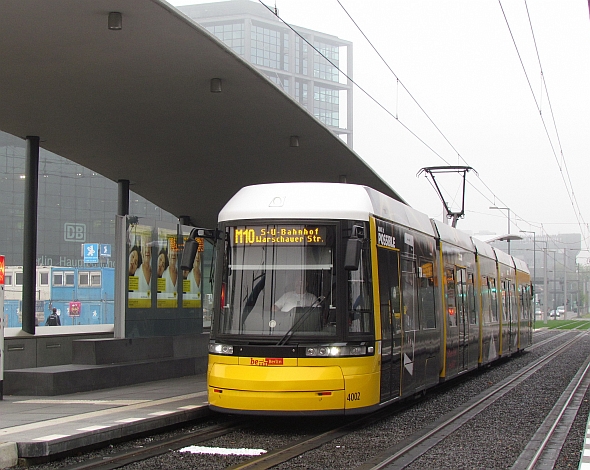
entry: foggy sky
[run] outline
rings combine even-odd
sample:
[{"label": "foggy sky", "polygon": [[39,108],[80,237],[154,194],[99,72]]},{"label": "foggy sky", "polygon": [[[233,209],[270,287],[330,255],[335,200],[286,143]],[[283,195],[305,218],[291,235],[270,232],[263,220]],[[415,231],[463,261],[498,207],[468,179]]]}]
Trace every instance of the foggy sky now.
[{"label": "foggy sky", "polygon": [[[590,185],[588,181],[590,134],[587,129],[590,118],[590,22],[587,0],[537,0],[533,1],[499,0],[406,0],[339,0],[397,76],[391,73],[336,0],[273,0],[270,4],[277,7],[280,18],[290,24],[320,31],[353,42],[353,80],[390,112],[382,109],[358,89],[354,88],[354,151],[413,207],[435,218],[442,219],[442,203],[425,176],[415,177],[422,167],[448,165],[470,165],[478,173],[469,172],[466,194],[466,214],[457,227],[475,234],[490,232],[499,235],[508,232],[507,211],[491,210],[490,206],[511,208],[511,232],[534,231],[540,236],[564,233],[582,233],[582,248],[590,246],[590,231],[585,223],[590,223]],[[457,210],[461,195],[458,177],[446,177],[442,182],[447,201]],[[172,0],[175,6],[209,2],[182,0]],[[418,136],[413,136],[402,124]]]}]

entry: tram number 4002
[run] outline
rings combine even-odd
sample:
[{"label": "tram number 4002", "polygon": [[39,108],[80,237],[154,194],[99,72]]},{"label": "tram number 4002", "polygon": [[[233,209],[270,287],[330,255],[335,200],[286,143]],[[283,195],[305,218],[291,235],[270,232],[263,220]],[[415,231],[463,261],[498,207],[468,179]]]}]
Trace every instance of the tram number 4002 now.
[{"label": "tram number 4002", "polygon": [[347,401],[351,402],[354,401],[359,401],[361,396],[361,393],[359,392],[356,392],[348,394],[347,399]]}]

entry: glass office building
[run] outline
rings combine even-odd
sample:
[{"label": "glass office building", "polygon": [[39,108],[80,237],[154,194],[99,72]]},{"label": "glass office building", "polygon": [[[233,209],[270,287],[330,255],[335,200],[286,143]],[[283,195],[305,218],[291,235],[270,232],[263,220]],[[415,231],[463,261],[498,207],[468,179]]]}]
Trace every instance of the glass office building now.
[{"label": "glass office building", "polygon": [[239,55],[257,68],[347,143],[352,148],[352,114],[353,110],[352,93],[353,85],[338,69],[342,70],[347,76],[352,78],[352,43],[330,35],[293,25],[294,31],[283,23],[262,4],[248,0],[232,0],[224,2],[183,6],[178,9],[204,27]]}]

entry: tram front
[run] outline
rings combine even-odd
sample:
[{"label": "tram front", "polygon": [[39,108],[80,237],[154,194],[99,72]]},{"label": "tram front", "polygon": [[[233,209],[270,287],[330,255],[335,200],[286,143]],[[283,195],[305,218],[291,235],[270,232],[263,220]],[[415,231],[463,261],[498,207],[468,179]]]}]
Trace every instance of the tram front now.
[{"label": "tram front", "polygon": [[379,402],[379,368],[375,347],[370,261],[370,243],[364,237],[365,221],[267,221],[225,222],[220,225],[220,235],[216,249],[214,314],[209,345],[208,396],[210,407],[218,411],[234,413],[286,414],[343,414],[364,411]]}]

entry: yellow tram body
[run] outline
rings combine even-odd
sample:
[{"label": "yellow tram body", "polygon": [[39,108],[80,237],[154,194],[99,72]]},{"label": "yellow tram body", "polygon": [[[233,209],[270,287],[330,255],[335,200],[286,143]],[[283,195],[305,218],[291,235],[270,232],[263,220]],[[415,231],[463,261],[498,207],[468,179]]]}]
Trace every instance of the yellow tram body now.
[{"label": "yellow tram body", "polygon": [[[213,315],[207,378],[209,406],[215,411],[244,414],[319,415],[364,413],[423,391],[453,377],[523,349],[532,343],[532,317],[530,275],[525,264],[448,226],[435,221],[401,203],[368,188],[354,185],[321,183],[287,183],[246,187],[237,194],[220,214]],[[299,292],[287,292],[288,280],[298,276],[305,285]]]},{"label": "yellow tram body", "polygon": [[227,409],[244,412],[250,410],[266,410],[270,412],[309,412],[342,414],[342,410],[356,410],[375,405],[379,399],[379,374],[376,356],[367,358],[327,359],[288,359],[255,357],[227,358],[211,355],[209,359],[208,376],[208,391],[209,405],[215,409]]}]

